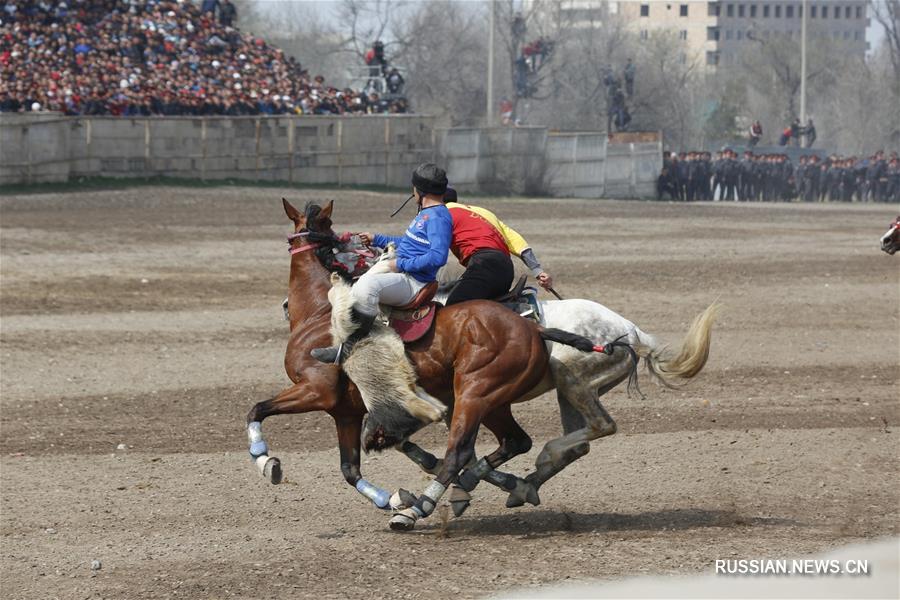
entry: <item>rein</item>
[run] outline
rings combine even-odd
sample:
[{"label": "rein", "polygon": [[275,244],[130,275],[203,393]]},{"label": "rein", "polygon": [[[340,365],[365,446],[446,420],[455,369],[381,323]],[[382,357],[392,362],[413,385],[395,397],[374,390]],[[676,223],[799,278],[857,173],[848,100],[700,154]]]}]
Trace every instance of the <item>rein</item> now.
[{"label": "rein", "polygon": [[322,244],[318,242],[306,244],[296,247],[292,245],[295,240],[308,236],[310,232],[301,232],[287,236],[287,242],[289,245],[289,253],[292,255],[305,251],[319,248]]},{"label": "rein", "polygon": [[[318,249],[324,245],[325,241],[336,241],[333,237],[314,232],[306,231],[302,231],[287,236],[287,242],[289,245],[289,254],[294,255],[309,250]],[[292,245],[295,240],[305,237],[309,238],[314,236],[322,238],[321,241],[313,242],[296,247]]]},{"label": "rein", "polygon": [[[380,254],[370,247],[354,245],[351,234],[347,233],[337,235],[304,229],[305,230],[288,235],[289,252],[292,256],[308,251],[313,251],[322,266],[331,273],[337,273],[349,281],[356,279],[371,267]],[[297,246],[293,244],[299,240],[305,242]]]}]

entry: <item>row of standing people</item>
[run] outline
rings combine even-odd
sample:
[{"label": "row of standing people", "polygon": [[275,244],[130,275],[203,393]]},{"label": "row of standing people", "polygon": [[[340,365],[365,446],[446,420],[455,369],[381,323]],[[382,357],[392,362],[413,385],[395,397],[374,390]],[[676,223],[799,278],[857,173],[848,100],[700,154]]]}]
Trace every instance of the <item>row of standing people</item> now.
[{"label": "row of standing people", "polygon": [[676,201],[710,200],[755,201],[864,201],[887,202],[900,200],[900,160],[895,152],[886,157],[882,150],[867,158],[831,156],[824,159],[814,155],[801,157],[796,166],[786,154],[756,154],[747,150],[740,159],[733,150],[727,149],[714,155],[708,152],[664,153],[663,170],[658,178],[657,195],[660,200],[665,195]]},{"label": "row of standing people", "polygon": [[795,172],[796,196],[805,201],[853,201],[896,202],[900,201],[900,159],[895,151],[886,157],[883,151],[879,151],[866,158],[832,156],[822,160],[817,155],[801,157]]}]

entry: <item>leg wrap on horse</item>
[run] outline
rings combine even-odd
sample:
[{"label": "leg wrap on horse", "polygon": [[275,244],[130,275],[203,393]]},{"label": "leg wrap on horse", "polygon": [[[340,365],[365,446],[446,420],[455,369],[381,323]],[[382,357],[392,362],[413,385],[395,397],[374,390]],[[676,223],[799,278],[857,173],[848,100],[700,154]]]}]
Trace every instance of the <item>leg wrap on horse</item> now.
[{"label": "leg wrap on horse", "polygon": [[357,481],[356,486],[357,491],[367,498],[377,507],[382,509],[386,509],[390,507],[391,494],[386,490],[380,488],[361,478]]},{"label": "leg wrap on horse", "polygon": [[412,509],[420,518],[429,516],[435,510],[437,503],[446,491],[446,487],[437,481],[432,481],[423,493],[418,499]]},{"label": "leg wrap on horse", "polygon": [[400,446],[399,450],[424,471],[433,475],[436,475],[443,461],[412,442],[406,441]]},{"label": "leg wrap on horse", "polygon": [[279,459],[268,456],[268,447],[262,436],[261,427],[261,423],[257,421],[248,422],[247,431],[250,446],[249,451],[250,455],[260,474],[274,484],[279,484],[282,479],[282,472]]},{"label": "leg wrap on horse", "polygon": [[458,485],[468,492],[474,490],[480,480],[484,479],[493,470],[485,458],[481,458],[474,466],[463,471],[458,478]]},{"label": "leg wrap on horse", "polygon": [[249,453],[254,460],[261,456],[268,454],[268,447],[262,436],[261,427],[261,422],[255,421],[248,424],[247,429],[248,439],[250,443]]}]

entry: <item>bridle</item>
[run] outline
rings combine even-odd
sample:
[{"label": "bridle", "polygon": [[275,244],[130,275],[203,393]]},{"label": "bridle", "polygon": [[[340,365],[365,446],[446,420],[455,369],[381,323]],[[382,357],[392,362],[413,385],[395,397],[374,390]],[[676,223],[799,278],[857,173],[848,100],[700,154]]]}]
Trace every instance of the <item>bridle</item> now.
[{"label": "bridle", "polygon": [[310,236],[311,232],[307,230],[304,230],[287,236],[287,242],[289,245],[289,254],[294,255],[306,251],[320,248],[323,244],[322,242],[315,242],[309,243],[296,247],[292,244],[295,240]]},{"label": "bridle", "polygon": [[[310,250],[316,250],[327,246],[332,247],[340,244],[342,241],[333,234],[325,233],[314,231],[305,228],[300,231],[287,236],[287,242],[290,246],[289,253],[293,255]],[[311,241],[296,248],[293,244],[295,241],[304,237]]]},{"label": "bridle", "polygon": [[[367,270],[379,255],[370,248],[356,248],[349,245],[351,237],[348,232],[338,236],[331,232],[327,233],[309,230],[304,227],[301,231],[288,235],[289,253],[293,256],[311,250],[320,263],[328,272],[336,273],[350,280],[356,279]],[[356,256],[349,262],[345,255]],[[298,240],[304,242],[299,245],[294,245]],[[360,261],[368,265],[364,269]]]}]

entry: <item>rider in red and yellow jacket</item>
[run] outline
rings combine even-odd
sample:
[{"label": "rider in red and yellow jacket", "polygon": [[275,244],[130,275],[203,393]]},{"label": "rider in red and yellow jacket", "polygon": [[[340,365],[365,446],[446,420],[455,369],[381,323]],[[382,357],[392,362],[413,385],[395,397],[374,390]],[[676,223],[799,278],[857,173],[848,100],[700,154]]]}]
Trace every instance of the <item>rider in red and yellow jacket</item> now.
[{"label": "rider in red and yellow jacket", "polygon": [[452,188],[448,188],[443,198],[453,220],[451,250],[466,270],[448,298],[446,305],[474,299],[494,299],[508,292],[514,277],[514,269],[510,255],[518,256],[531,271],[543,288],[552,288],[552,277],[544,271],[524,238],[517,232],[505,224],[492,212],[483,208],[457,202],[457,192]]}]

